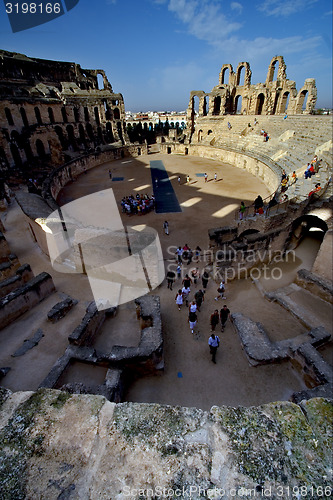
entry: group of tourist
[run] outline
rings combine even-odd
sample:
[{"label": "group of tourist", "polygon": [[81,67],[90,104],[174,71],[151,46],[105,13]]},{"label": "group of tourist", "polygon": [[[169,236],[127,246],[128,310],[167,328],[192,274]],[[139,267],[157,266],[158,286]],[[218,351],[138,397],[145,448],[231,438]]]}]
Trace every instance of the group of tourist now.
[{"label": "group of tourist", "polygon": [[180,265],[184,262],[186,262],[189,266],[192,261],[194,257],[197,260],[199,260],[201,249],[198,245],[195,250],[194,252],[186,243],[183,247],[179,246],[176,251],[175,254],[177,256],[177,260]]},{"label": "group of tourist", "polygon": [[128,215],[132,215],[136,214],[141,215],[145,214],[149,212],[155,208],[155,200],[154,195],[148,196],[148,194],[142,195],[144,194],[136,194],[136,196],[131,195],[127,197],[124,197],[121,201],[121,206],[122,212]]},{"label": "group of tourist", "polygon": [[321,160],[318,160],[318,158],[316,154],[311,162],[312,163],[308,163],[306,169],[304,173],[304,178],[306,179],[310,178],[317,173],[318,173],[320,166],[320,164]]}]

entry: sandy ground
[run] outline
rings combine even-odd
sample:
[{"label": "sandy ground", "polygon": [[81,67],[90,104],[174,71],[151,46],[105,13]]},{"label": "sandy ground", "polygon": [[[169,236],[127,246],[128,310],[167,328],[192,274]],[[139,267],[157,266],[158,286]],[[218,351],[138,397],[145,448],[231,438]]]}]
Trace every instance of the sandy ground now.
[{"label": "sandy ground", "polygon": [[[288,399],[292,393],[305,388],[303,379],[288,362],[254,368],[249,365],[238,338],[230,322],[223,333],[216,329],[221,341],[216,365],[211,362],[207,343],[210,335],[209,318],[214,309],[222,307],[222,301],[215,302],[217,283],[210,280],[194,335],[190,332],[185,305],[179,312],[174,301],[179,279],[171,292],[164,281],[153,293],[160,296],[165,348],[165,369],[162,375],[139,379],[132,384],[126,396],[126,400],[140,402],[156,402],[175,405],[195,406],[207,410],[213,405],[256,405],[270,401]],[[187,243],[192,249],[199,245],[203,251],[208,249],[208,228],[230,225],[241,200],[248,204],[259,194],[264,198],[269,194],[264,184],[249,173],[218,161],[187,156],[161,155],[157,153],[135,159],[118,161],[102,165],[79,177],[77,181],[66,186],[61,193],[58,201],[63,204],[90,193],[111,187],[118,202],[126,195],[152,192],[149,161],[162,159],[183,211],[175,214],[156,214],[152,212],[143,216],[122,216],[124,225],[145,224],[156,229],[159,234],[166,266],[174,268],[176,247]],[[67,336],[79,322],[87,304],[92,298],[86,277],[78,275],[63,275],[52,270],[49,262],[32,240],[19,209],[13,205],[3,219],[7,230],[6,237],[13,251],[19,256],[21,263],[29,262],[35,274],[46,270],[52,275],[57,288],[57,293],[26,314],[18,321],[0,332],[1,365],[13,368],[2,381],[3,385],[13,390],[35,390],[67,346]],[[226,285],[226,302],[231,312],[241,312],[262,323],[273,340],[281,340],[307,331],[299,322],[279,306],[264,300],[251,280],[239,280]],[[119,316],[105,324],[95,343],[96,348],[109,348],[122,340],[124,345],[136,345],[134,304],[129,303],[119,311]],[[292,282],[298,267],[311,267],[320,243],[315,243],[304,250],[301,246],[294,262],[281,264],[283,271],[281,281],[272,280],[263,282],[266,289],[278,288]],[[46,326],[45,314],[59,299],[60,293],[67,293],[80,301],[67,317],[55,325]],[[46,335],[36,347],[20,358],[10,356],[39,326]],[[95,373],[82,371],[82,377],[96,384],[101,376],[100,370]],[[79,366],[72,368],[73,381],[78,381],[81,371]],[[108,172],[111,168],[114,177],[124,177],[123,181],[111,183]],[[165,236],[162,225],[165,219],[169,222],[170,234]],[[194,174],[208,173],[209,183]],[[205,265],[202,260],[196,264],[201,272]],[[190,183],[186,184],[186,175],[190,175]],[[218,180],[212,180],[216,171]],[[326,317],[325,321],[329,326],[330,320]],[[176,180],[181,175],[181,184]],[[188,270],[185,264],[183,272]],[[194,287],[190,297],[194,295]]]}]

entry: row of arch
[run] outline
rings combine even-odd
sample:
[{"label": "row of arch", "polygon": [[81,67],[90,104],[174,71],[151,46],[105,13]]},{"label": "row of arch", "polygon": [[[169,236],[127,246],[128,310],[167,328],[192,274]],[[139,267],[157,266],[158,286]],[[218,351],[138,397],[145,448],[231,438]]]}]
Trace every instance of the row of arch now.
[{"label": "row of arch", "polygon": [[[54,108],[50,107],[47,107],[48,119],[43,121],[39,107],[35,105],[34,110],[34,118],[30,114],[29,119],[24,107],[20,107],[19,111],[21,118],[21,124],[27,128],[36,125],[41,126],[56,123]],[[76,107],[72,108],[75,123],[80,123],[81,121],[90,122],[92,111],[86,105],[82,108]],[[120,111],[118,107],[111,109],[106,100],[103,99],[105,120],[120,120]],[[4,107],[4,112],[8,125],[12,127],[16,125],[13,116],[12,112],[8,107]],[[60,109],[62,119],[59,123],[69,123],[68,108],[69,107],[63,106]],[[101,113],[99,106],[95,106],[93,109],[93,122],[94,120],[99,126],[101,122],[100,112]],[[29,120],[34,122],[29,124]]]},{"label": "row of arch", "polygon": [[[210,98],[213,99],[212,115],[217,116],[221,114],[242,114],[243,97],[240,93],[233,98],[232,95],[225,99],[224,109],[222,109],[222,97],[218,95]],[[273,108],[270,112],[272,114],[282,114],[287,113],[291,94],[290,91],[279,92],[276,92]],[[267,96],[262,92],[256,96],[255,101],[253,114],[260,115],[265,111],[265,106],[267,102]],[[296,112],[300,113],[306,109],[308,94],[308,90],[301,90],[298,96],[296,107]],[[200,100],[198,96],[192,96],[192,116],[195,112],[200,114]],[[209,96],[204,96],[202,103],[202,115],[207,116],[209,112]]]},{"label": "row of arch", "polygon": [[[88,148],[93,146],[95,147],[104,144],[109,144],[115,142],[115,140],[121,140],[124,144],[123,135],[123,131],[125,131],[125,123],[117,122],[117,132],[118,138],[115,139],[112,124],[108,121],[103,132],[100,126],[95,129],[89,122],[85,126],[79,123],[76,135],[73,125],[68,124],[65,130],[59,124],[53,128],[63,151],[70,149],[77,150],[81,147]],[[36,154],[33,153],[30,140],[23,134],[20,135],[16,130],[13,130],[9,138],[9,149],[13,160],[9,160],[4,149],[0,146],[0,168],[4,169],[8,169],[11,164],[21,168],[25,161],[32,162],[37,158],[41,160],[47,160],[51,152],[50,139],[47,147],[41,139],[35,140],[35,150]]]}]

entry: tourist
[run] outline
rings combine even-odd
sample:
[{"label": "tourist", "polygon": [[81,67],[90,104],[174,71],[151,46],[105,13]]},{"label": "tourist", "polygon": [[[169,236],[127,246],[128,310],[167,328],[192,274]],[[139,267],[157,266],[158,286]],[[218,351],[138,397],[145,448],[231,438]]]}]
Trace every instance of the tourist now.
[{"label": "tourist", "polygon": [[208,181],[208,176],[206,172],[204,175],[205,183]]},{"label": "tourist", "polygon": [[208,344],[210,348],[210,352],[212,356],[212,362],[216,364],[216,355],[217,349],[219,346],[220,340],[218,336],[213,333],[212,333],[208,341]]},{"label": "tourist", "polygon": [[197,305],[195,300],[193,300],[190,304],[189,308],[189,312],[196,312],[197,310]]},{"label": "tourist", "polygon": [[295,171],[293,171],[292,176],[292,184],[296,183],[297,179],[297,176]]},{"label": "tourist", "polygon": [[225,295],[224,297],[225,289],[225,285],[223,279],[220,283],[219,288],[218,287],[217,291],[219,295],[216,297],[215,298],[216,301],[220,299],[218,298],[226,299]]},{"label": "tourist", "polygon": [[190,249],[188,245],[187,244],[186,242],[183,248],[183,252],[182,257],[185,261],[188,257],[188,250]]},{"label": "tourist", "polygon": [[187,252],[187,265],[189,266],[191,264],[193,256],[193,252],[190,247]]},{"label": "tourist", "polygon": [[232,127],[229,121],[228,120],[227,124],[229,131]]},{"label": "tourist", "polygon": [[189,274],[186,274],[184,279],[183,279],[182,283],[185,288],[189,288],[190,287],[192,283],[192,279],[187,275]]},{"label": "tourist", "polygon": [[201,308],[202,303],[204,300],[204,293],[201,289],[197,291],[194,296],[196,302],[197,308],[197,310],[200,311],[200,306]]},{"label": "tourist", "polygon": [[112,172],[109,168],[109,172],[108,170],[110,180],[112,180]]},{"label": "tourist", "polygon": [[197,323],[197,315],[195,311],[193,312],[190,311],[189,314],[188,319],[190,327],[192,334],[194,333],[194,329]]},{"label": "tourist", "polygon": [[219,315],[218,310],[215,310],[213,314],[212,312],[210,319],[211,331],[214,331],[219,322]]},{"label": "tourist", "polygon": [[200,277],[199,269],[197,268],[193,268],[191,271],[191,277],[193,278],[193,282],[195,286],[197,285],[197,281]]},{"label": "tourist", "polygon": [[195,256],[196,260],[199,260],[200,256],[201,249],[198,245],[195,250]]},{"label": "tourist", "polygon": [[[258,195],[254,202],[254,206],[255,214],[258,213],[260,213],[260,208],[261,210],[262,208],[263,210],[264,204],[262,197],[259,195]],[[262,209],[262,213],[263,213],[263,211]]]},{"label": "tourist", "polygon": [[187,287],[184,285],[181,291],[183,296],[185,300],[186,307],[188,307],[188,303],[190,292],[190,287]]},{"label": "tourist", "polygon": [[288,176],[287,176],[283,178],[281,182],[281,193],[285,192],[288,188],[288,183],[289,179]]},{"label": "tourist", "polygon": [[181,264],[180,262],[177,266],[176,272],[177,274],[177,278],[180,279],[181,277]]},{"label": "tourist", "polygon": [[241,201],[239,211],[239,219],[242,220],[243,220],[246,209],[245,205],[243,201]]},{"label": "tourist", "polygon": [[178,183],[180,186],[181,182],[181,178],[182,177],[178,176]]},{"label": "tourist", "polygon": [[176,302],[177,305],[179,310],[180,310],[182,305],[183,305],[183,295],[181,290],[179,289],[177,294],[175,298]]},{"label": "tourist", "polygon": [[217,175],[215,172],[214,177],[214,182],[218,181],[217,180]]},{"label": "tourist", "polygon": [[183,249],[179,246],[175,253],[177,255],[178,263],[180,263],[181,265],[182,261]]},{"label": "tourist", "polygon": [[167,274],[167,288],[171,290],[172,290],[172,287],[175,280],[175,273],[172,271],[168,271]]},{"label": "tourist", "polygon": [[167,221],[164,221],[163,225],[164,231],[166,235],[169,235],[169,225]]},{"label": "tourist", "polygon": [[311,197],[316,193],[321,190],[320,182],[319,184],[318,182],[315,186],[315,188],[311,191],[309,192],[308,197]]},{"label": "tourist", "polygon": [[190,181],[190,176],[188,175],[187,174],[186,181],[188,185]]},{"label": "tourist", "polygon": [[224,305],[222,309],[220,311],[221,329],[222,333],[224,330],[228,319],[229,317],[231,321],[230,311],[227,306],[228,305]]},{"label": "tourist", "polygon": [[207,272],[208,271],[204,271],[203,275],[202,276],[202,285],[204,289],[206,289],[208,284],[209,276]]},{"label": "tourist", "polygon": [[283,169],[282,173],[281,182],[288,177],[287,176],[287,175],[285,170]]}]

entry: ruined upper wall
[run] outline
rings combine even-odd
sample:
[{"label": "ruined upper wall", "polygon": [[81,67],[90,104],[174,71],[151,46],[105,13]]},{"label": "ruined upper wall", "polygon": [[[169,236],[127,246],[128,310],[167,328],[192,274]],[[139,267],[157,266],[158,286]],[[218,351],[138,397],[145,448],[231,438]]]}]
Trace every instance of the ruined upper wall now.
[{"label": "ruined upper wall", "polygon": [[310,78],[305,80],[303,87],[297,92],[295,81],[287,80],[286,65],[282,56],[274,56],[270,63],[265,83],[251,84],[252,74],[248,61],[239,63],[235,72],[231,64],[223,65],[220,72],[218,85],[214,87],[209,94],[202,91],[192,91],[186,117],[192,122],[192,129],[197,113],[195,106],[195,98],[199,98],[199,117],[206,116],[221,116],[231,114],[258,115],[301,114],[311,114],[314,110],[317,98],[317,91],[314,79]]},{"label": "ruined upper wall", "polygon": [[75,83],[82,89],[98,89],[97,74],[102,74],[104,82],[104,87],[112,91],[111,85],[109,83],[103,70],[88,70],[82,69],[80,65],[75,63],[31,58],[21,54],[0,50],[0,63],[1,83],[12,84],[16,85],[21,84],[35,85],[42,82],[45,85],[52,85],[61,88],[61,82],[71,82]]}]

